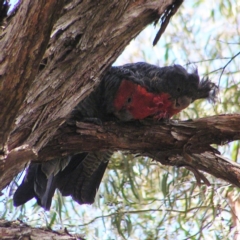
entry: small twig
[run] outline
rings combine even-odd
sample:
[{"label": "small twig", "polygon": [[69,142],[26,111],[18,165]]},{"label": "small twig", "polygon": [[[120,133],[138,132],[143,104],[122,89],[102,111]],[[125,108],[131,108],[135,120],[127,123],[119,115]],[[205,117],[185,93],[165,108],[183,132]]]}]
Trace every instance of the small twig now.
[{"label": "small twig", "polygon": [[[78,225],[78,227],[83,227],[87,226],[91,224],[97,220],[99,219],[106,218],[118,215],[132,214],[136,214],[152,212],[164,212],[162,211],[169,212],[173,212],[179,214],[184,214],[188,213],[192,211],[199,210],[200,208],[203,209],[207,209],[210,207],[208,206],[197,206],[199,207],[195,207],[184,210],[170,209],[164,209],[164,210],[160,208],[152,209],[147,209],[127,211],[119,211],[105,215],[98,216],[89,221],[89,222]],[[220,210],[225,211],[228,213],[229,213],[226,209],[222,209]]]},{"label": "small twig", "polygon": [[240,52],[239,52],[233,56],[225,65],[222,69],[222,71],[219,78],[218,86],[219,86],[221,78],[223,74],[223,73],[228,65],[239,55],[240,55]]},{"label": "small twig", "polygon": [[217,41],[222,43],[236,45],[240,45],[240,43],[232,43],[221,40],[215,39]]},{"label": "small twig", "polygon": [[222,58],[216,58],[212,59],[214,58],[207,59],[196,61],[192,61],[185,64],[182,66],[187,66],[191,64],[194,64],[206,62],[217,60],[230,59],[232,58],[230,57],[224,57]]}]

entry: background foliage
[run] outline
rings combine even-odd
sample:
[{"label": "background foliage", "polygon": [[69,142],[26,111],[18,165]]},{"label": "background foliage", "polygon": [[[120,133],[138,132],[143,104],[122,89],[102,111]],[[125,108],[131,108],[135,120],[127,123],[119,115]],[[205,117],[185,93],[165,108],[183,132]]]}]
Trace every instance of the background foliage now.
[{"label": "background foliage", "polygon": [[[228,239],[234,236],[233,220],[237,217],[230,204],[230,200],[237,201],[239,190],[222,181],[205,174],[212,184],[209,188],[205,186],[197,187],[195,177],[187,169],[163,166],[147,158],[120,152],[116,152],[113,157],[100,188],[96,202],[93,206],[79,205],[67,198],[62,198],[60,194],[55,194],[51,212],[45,212],[32,201],[25,205],[16,209],[12,204],[12,192],[16,187],[17,181],[6,189],[0,199],[0,216],[9,220],[19,219],[33,226],[47,226],[54,229],[67,228],[69,232],[75,232],[83,234],[88,239],[206,239]],[[179,114],[176,118],[182,120],[218,114],[239,112],[240,90],[239,84],[240,74],[240,14],[240,4],[233,0],[229,1],[225,0],[207,1],[209,0],[194,1],[186,0],[171,22],[157,46],[152,47],[152,42],[157,30],[152,26],[147,27],[136,39],[131,42],[124,52],[117,60],[115,65],[120,65],[131,62],[144,61],[158,65],[182,64],[190,70],[197,67],[201,76],[208,75],[220,88],[219,96],[217,102],[213,104],[203,101],[199,101],[193,104],[186,110]],[[240,142],[233,143],[219,147],[222,154],[236,162],[240,162],[239,153]]]}]

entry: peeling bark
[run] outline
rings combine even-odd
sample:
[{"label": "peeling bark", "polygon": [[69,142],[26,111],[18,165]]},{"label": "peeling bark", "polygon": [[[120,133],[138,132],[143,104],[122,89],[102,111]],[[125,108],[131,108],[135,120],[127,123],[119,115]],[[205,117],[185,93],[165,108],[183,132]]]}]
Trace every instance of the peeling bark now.
[{"label": "peeling bark", "polygon": [[240,165],[221,156],[218,151],[211,146],[211,144],[223,145],[232,141],[240,139],[240,130],[239,126],[240,118],[240,114],[232,114],[230,115],[224,115],[208,117],[189,121],[171,121],[168,123],[159,123],[151,121],[143,121],[144,125],[138,122],[124,124],[111,122],[105,123],[101,126],[87,123],[77,123],[76,126],[65,126],[60,129],[52,140],[39,153],[38,160],[43,161],[52,159],[58,156],[68,155],[79,151],[79,145],[81,151],[86,151],[105,150],[109,149],[116,150],[126,150],[144,155],[149,156],[163,164],[180,167],[186,167],[196,175],[200,174],[200,181],[207,182],[197,170],[205,171],[234,185],[240,187]]},{"label": "peeling bark", "polygon": [[74,236],[69,234],[65,228],[65,232],[59,232],[53,231],[49,229],[37,228],[33,228],[23,223],[17,221],[13,222],[9,222],[4,220],[0,220],[0,233],[1,239],[10,240],[17,240],[21,239],[28,240],[46,239],[63,240],[82,240],[84,239],[80,236]]},{"label": "peeling bark", "polygon": [[[224,115],[208,117],[189,121],[171,121],[168,123],[155,122],[150,120],[139,122],[125,123],[107,122],[100,126],[89,123],[78,122],[70,126],[66,125],[62,126],[57,132],[51,141],[43,148],[39,151],[38,156],[33,152],[31,152],[28,145],[23,149],[15,150],[11,151],[7,160],[8,166],[6,172],[2,172],[4,180],[0,182],[0,188],[3,188],[12,178],[17,173],[13,170],[17,166],[21,166],[29,160],[41,161],[45,161],[79,152],[80,151],[113,150],[123,150],[151,157],[162,164],[167,165],[181,167],[186,167],[194,173],[197,178],[200,177],[199,181],[207,182],[198,171],[201,170],[224,180],[240,188],[240,165],[221,156],[218,151],[211,146],[211,144],[223,145],[232,141],[240,139],[240,130],[239,126],[240,118],[240,114],[232,114],[230,115]],[[9,167],[14,165],[14,168]]]},{"label": "peeling bark", "polygon": [[58,12],[61,7],[63,0],[59,1],[50,0],[48,1],[33,1],[29,0],[24,2],[20,7],[14,18],[10,22],[5,31],[1,34],[0,57],[0,110],[0,152],[6,153],[8,148],[6,144],[8,139],[20,107],[38,70],[38,67],[47,46],[53,25],[55,22]]},{"label": "peeling bark", "polygon": [[240,140],[240,130],[239,126],[240,118],[240,114],[232,114],[230,115],[221,115],[185,121],[180,121],[172,120],[168,123],[157,122],[150,119],[146,121],[125,123],[107,122],[102,125],[97,125],[89,123],[78,122],[74,125],[70,126],[66,125],[60,128],[52,140],[39,152],[38,159],[41,161],[53,159],[54,157],[66,155],[77,152],[80,146],[82,151],[95,151],[100,149],[105,150],[109,149],[116,150],[121,149],[139,152],[150,151],[156,151],[168,154],[179,154],[184,151],[191,153],[202,153],[206,151],[214,151],[210,144],[217,144],[221,145],[236,140]]}]

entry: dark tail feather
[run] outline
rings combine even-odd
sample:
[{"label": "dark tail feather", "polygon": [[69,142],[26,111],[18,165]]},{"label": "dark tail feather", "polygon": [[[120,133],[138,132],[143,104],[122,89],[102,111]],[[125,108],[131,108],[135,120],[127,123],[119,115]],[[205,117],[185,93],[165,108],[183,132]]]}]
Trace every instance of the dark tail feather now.
[{"label": "dark tail feather", "polygon": [[42,196],[40,201],[41,201],[40,205],[46,210],[49,210],[51,206],[52,200],[52,198],[55,192],[56,188],[56,176],[55,178],[52,174],[48,179],[45,192],[44,192],[43,196]]},{"label": "dark tail feather", "polygon": [[[83,157],[79,154],[73,156],[68,166],[59,174],[59,178],[57,184],[57,188],[59,189],[63,196],[67,196],[71,195],[75,201],[76,201],[80,204],[92,204],[93,202],[100,184],[103,176],[108,164],[108,159],[110,155],[109,153],[101,153],[100,158],[97,155],[99,154],[90,153],[83,159],[80,158]],[[79,165],[72,171],[69,169],[73,169],[72,166],[76,166],[76,162]]]},{"label": "dark tail feather", "polygon": [[97,192],[104,174],[108,164],[108,162],[101,162],[97,170],[90,176],[83,179],[83,182],[76,185],[74,193],[72,196],[75,201],[80,202],[79,200],[81,199],[81,203],[84,203],[91,204],[94,202],[95,198]]},{"label": "dark tail feather", "polygon": [[74,200],[81,204],[87,203],[89,204],[93,203],[98,189],[105,171],[106,170],[111,153],[109,152],[100,153],[96,152],[97,153],[80,153],[73,156],[69,157],[69,162],[63,170],[59,169],[59,171],[55,176],[53,172],[47,177],[44,169],[43,164],[31,163],[23,181],[15,193],[13,198],[15,207],[21,205],[33,198],[36,198],[38,204],[46,210],[50,209],[53,196],[56,188],[59,189],[63,196],[72,196]]},{"label": "dark tail feather", "polygon": [[[82,163],[84,159],[82,154],[77,154],[73,156],[72,156],[69,163],[65,169],[60,173],[59,174],[58,182],[57,183],[57,187],[60,191],[63,196],[69,196],[73,194],[75,186],[80,183],[77,182],[78,177],[79,178],[83,178],[82,171],[83,173],[83,165]],[[86,157],[87,153],[85,156]]]},{"label": "dark tail feather", "polygon": [[34,180],[36,169],[36,168],[29,166],[23,181],[14,194],[13,199],[14,206],[16,206],[16,207],[26,203],[28,201],[35,197],[34,184]]},{"label": "dark tail feather", "polygon": [[52,198],[56,188],[55,179],[56,177],[51,176],[47,178],[46,176],[41,169],[42,165],[40,164],[35,163],[31,163],[26,173],[25,177],[23,181],[16,191],[13,197],[14,205],[15,206],[19,206],[34,198],[36,199],[38,204],[44,208],[45,210],[49,210],[51,205]]}]

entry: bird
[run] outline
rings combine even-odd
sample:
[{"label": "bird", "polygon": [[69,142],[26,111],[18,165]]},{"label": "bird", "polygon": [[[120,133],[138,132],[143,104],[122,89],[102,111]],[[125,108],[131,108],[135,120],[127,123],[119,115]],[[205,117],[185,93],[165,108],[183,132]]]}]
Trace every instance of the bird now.
[{"label": "bird", "polygon": [[[185,68],[180,65],[176,65],[161,67],[143,62],[131,63],[120,66],[114,66],[110,67],[96,88],[83,100],[77,104],[66,121],[66,125],[77,121],[82,122],[88,121],[93,122],[118,121],[123,122],[136,121],[148,118],[152,118],[158,120],[170,118],[184,109],[197,99],[208,99],[214,101],[217,93],[217,86],[206,77],[201,80],[196,69],[189,74]],[[63,196],[71,196],[73,200],[81,204],[92,204],[94,200],[104,174],[113,151],[111,150],[103,151],[87,152],[81,151],[81,146],[79,146],[79,152],[71,155],[62,157],[42,163],[31,162],[28,167],[24,178],[22,182],[18,187],[13,197],[14,206],[19,206],[24,204],[31,199],[35,198],[38,204],[46,210],[50,210],[53,196],[57,188]]]}]

